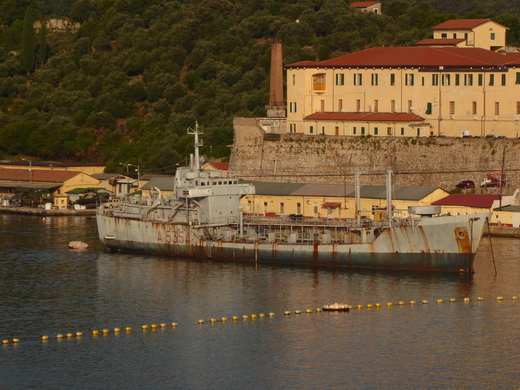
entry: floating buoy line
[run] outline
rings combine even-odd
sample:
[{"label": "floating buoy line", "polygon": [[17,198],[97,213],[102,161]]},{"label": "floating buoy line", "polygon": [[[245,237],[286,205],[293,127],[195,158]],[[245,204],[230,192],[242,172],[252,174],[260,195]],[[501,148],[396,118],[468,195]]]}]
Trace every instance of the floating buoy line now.
[{"label": "floating buoy line", "polygon": [[[348,312],[354,309],[360,311],[364,308],[371,309],[379,309],[384,305],[380,303],[351,305],[334,303],[336,304],[328,304],[315,309],[307,309],[303,312],[300,310],[284,311],[283,316],[299,315],[303,313],[309,314],[316,313],[320,313],[324,311],[335,312]],[[134,333],[133,327],[127,326],[122,328],[116,327],[111,330],[107,328],[97,329],[93,329],[88,332],[91,338],[107,337],[111,335],[118,336],[123,332],[129,334]],[[42,343],[47,343],[53,340],[60,342],[67,340],[78,340],[83,339],[84,334],[81,330],[76,332],[58,333],[54,336],[46,335],[41,336]],[[258,319],[272,318],[277,315],[273,312],[268,313],[250,314],[245,314],[241,316],[235,315],[231,317],[231,322],[253,322]],[[178,322],[171,322],[170,324],[162,323],[143,324],[141,327],[142,333],[155,332],[159,329],[163,331],[169,328],[174,329],[178,327]],[[228,322],[228,317],[222,317],[219,319],[213,317],[209,319],[198,319],[198,325],[210,324],[213,325],[219,323],[223,324]],[[4,347],[10,345],[17,346],[23,343],[19,337],[11,337],[13,338],[0,340]],[[470,297],[464,297],[460,302],[467,303],[471,302]],[[505,298],[502,296],[497,296],[495,300],[498,302],[503,302]],[[390,308],[394,307],[394,302],[387,302],[385,307]],[[480,296],[472,300],[479,302],[484,301],[484,298]],[[456,298],[450,298],[447,302],[454,303],[459,302]],[[407,305],[403,300],[396,303],[400,307]],[[519,296],[513,295],[510,300],[519,301]],[[436,304],[444,304],[444,299],[437,299]],[[417,304],[417,301],[411,300],[408,305],[413,306]],[[422,300],[422,305],[429,305],[429,300]]]}]

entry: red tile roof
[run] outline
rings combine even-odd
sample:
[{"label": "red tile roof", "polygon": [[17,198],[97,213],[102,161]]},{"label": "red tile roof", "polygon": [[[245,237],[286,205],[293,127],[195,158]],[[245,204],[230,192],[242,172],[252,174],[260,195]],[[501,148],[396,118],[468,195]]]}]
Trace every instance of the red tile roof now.
[{"label": "red tile roof", "polygon": [[463,29],[471,29],[484,23],[491,21],[490,19],[452,19],[433,27],[432,30],[442,30]]},{"label": "red tile roof", "polygon": [[437,67],[441,66],[448,67],[494,67],[504,65],[509,59],[508,55],[502,54],[479,48],[435,47],[417,46],[415,47],[377,47],[364,50],[320,62],[315,62],[307,61],[286,65],[286,68],[303,67],[329,68],[334,67]]},{"label": "red tile roof", "polygon": [[452,194],[431,204],[434,205],[442,205],[463,206],[474,207],[487,208],[491,208],[494,200],[499,200],[501,196],[497,195],[490,195],[468,194]]},{"label": "red tile roof", "polygon": [[30,176],[29,169],[0,169],[0,180],[5,181],[27,181],[31,180],[31,178],[33,182],[64,182],[82,173],[78,171],[47,170],[32,170],[32,178]]},{"label": "red tile roof", "polygon": [[425,39],[416,43],[417,46],[425,45],[429,46],[438,45],[455,45],[464,41],[466,40],[464,39]]},{"label": "red tile roof", "polygon": [[360,2],[354,2],[349,5],[350,7],[361,8],[366,8],[373,5],[380,3],[380,1],[362,1]]},{"label": "red tile roof", "polygon": [[309,115],[303,119],[308,120],[327,120],[350,121],[372,121],[395,122],[404,122],[421,121],[425,119],[415,114],[407,113],[372,113],[360,112],[350,113],[328,112],[320,112]]},{"label": "red tile roof", "polygon": [[229,168],[229,163],[225,162],[210,162],[208,163],[216,169],[219,170],[227,171]]}]

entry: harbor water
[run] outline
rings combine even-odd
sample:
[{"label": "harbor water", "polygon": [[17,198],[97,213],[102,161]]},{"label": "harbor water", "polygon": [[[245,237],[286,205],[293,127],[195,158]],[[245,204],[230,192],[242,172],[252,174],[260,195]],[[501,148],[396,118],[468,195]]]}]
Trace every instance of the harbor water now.
[{"label": "harbor water", "polygon": [[[290,388],[306,389],[385,388],[520,388],[520,300],[515,299],[520,293],[520,240],[484,236],[477,254],[474,275],[320,269],[204,261],[106,252],[97,239],[95,219],[87,217],[35,217],[0,214],[0,339],[9,341],[0,347],[0,389],[267,389]],[[316,312],[316,308],[335,301],[355,306],[349,313]],[[87,250],[68,249],[69,241],[82,241],[90,244]]]}]

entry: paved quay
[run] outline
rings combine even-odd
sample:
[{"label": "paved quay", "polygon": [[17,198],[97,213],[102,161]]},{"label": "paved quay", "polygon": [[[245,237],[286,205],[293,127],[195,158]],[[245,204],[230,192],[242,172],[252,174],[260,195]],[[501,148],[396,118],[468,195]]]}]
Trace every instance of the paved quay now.
[{"label": "paved quay", "polygon": [[96,211],[95,209],[86,209],[82,210],[68,209],[48,209],[33,207],[0,207],[0,214],[16,214],[21,215],[44,216],[94,216]]}]

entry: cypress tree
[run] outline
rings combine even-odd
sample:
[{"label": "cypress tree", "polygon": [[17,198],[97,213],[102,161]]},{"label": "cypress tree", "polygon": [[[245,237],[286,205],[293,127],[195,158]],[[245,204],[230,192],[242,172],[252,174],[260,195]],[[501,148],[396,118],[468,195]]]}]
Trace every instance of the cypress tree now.
[{"label": "cypress tree", "polygon": [[47,34],[47,30],[46,23],[42,23],[41,30],[40,28],[39,43],[39,61],[40,65],[43,65],[46,59],[47,51],[47,40],[46,42]]},{"label": "cypress tree", "polygon": [[34,69],[35,63],[35,35],[33,25],[33,14],[31,8],[27,8],[25,13],[23,25],[21,46],[22,68],[28,73]]}]

